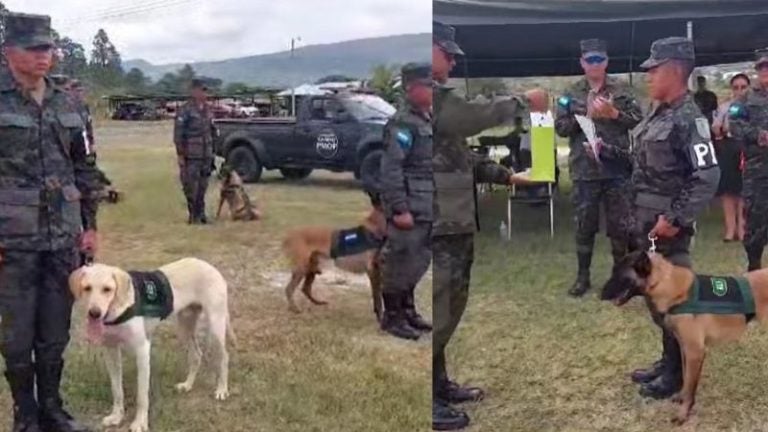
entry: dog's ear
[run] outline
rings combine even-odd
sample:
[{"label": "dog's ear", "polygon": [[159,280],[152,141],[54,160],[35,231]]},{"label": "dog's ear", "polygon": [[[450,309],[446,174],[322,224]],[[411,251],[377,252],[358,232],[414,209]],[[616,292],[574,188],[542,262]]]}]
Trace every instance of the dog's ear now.
[{"label": "dog's ear", "polygon": [[638,276],[642,278],[648,278],[652,271],[652,263],[650,257],[648,253],[644,251],[639,253],[637,258],[634,263],[633,267]]},{"label": "dog's ear", "polygon": [[135,295],[131,278],[127,272],[117,268],[112,268],[112,275],[114,282],[115,280],[116,288],[115,295],[109,307],[109,314],[114,318],[118,317],[129,307],[135,303]]},{"label": "dog's ear", "polygon": [[70,291],[76,300],[80,298],[82,294],[83,288],[82,281],[85,275],[85,267],[80,267],[75,270],[71,272],[68,278],[68,283]]}]

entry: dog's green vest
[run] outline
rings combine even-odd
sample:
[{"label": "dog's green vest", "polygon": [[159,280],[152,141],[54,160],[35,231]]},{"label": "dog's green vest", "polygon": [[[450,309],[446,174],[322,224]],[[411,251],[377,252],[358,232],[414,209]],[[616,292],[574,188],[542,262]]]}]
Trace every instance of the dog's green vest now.
[{"label": "dog's green vest", "polygon": [[669,314],[740,314],[750,317],[755,315],[755,301],[748,280],[743,277],[719,277],[698,275],[689,289],[689,296],[685,302],[670,309]]},{"label": "dog's green vest", "polygon": [[110,322],[105,322],[106,325],[119,325],[137,316],[152,318],[158,318],[162,321],[169,316],[173,311],[173,293],[169,282],[164,274],[160,271],[144,272],[133,271],[128,273],[131,277],[135,294],[135,303],[116,319]]},{"label": "dog's green vest", "polygon": [[379,248],[383,245],[383,240],[379,239],[362,225],[355,228],[340,230],[334,234],[334,238],[332,242],[330,254],[333,259],[346,256],[355,255],[370,250]]}]

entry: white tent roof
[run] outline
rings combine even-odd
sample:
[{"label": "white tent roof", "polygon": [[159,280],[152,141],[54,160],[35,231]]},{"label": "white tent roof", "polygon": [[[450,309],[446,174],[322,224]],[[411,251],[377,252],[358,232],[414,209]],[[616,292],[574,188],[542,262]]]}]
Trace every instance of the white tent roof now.
[{"label": "white tent roof", "polygon": [[277,94],[280,96],[292,96],[292,89],[294,95],[298,96],[323,95],[330,92],[327,90],[320,89],[318,85],[304,84],[299,86],[291,89],[287,89]]}]

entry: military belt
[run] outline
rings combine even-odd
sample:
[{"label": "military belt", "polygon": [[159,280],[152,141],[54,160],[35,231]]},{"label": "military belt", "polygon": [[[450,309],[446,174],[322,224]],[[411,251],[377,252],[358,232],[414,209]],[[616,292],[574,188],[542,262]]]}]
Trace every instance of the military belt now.
[{"label": "military belt", "polygon": [[637,193],[635,197],[635,205],[639,207],[663,211],[670,210],[672,203],[672,198],[668,196],[661,195],[648,193]]}]

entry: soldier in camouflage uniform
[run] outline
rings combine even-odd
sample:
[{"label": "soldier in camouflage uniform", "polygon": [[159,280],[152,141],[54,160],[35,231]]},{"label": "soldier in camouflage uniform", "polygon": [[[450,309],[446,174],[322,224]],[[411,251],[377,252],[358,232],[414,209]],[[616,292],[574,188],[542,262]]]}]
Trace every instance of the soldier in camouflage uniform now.
[{"label": "soldier in camouflage uniform", "polygon": [[397,337],[414,340],[419,338],[422,331],[427,332],[432,330],[431,325],[422,318],[415,309],[414,292],[416,285],[428,269],[432,254],[431,247],[431,229],[433,214],[432,129],[431,119],[432,93],[431,66],[427,64],[407,64],[402,69],[402,80],[406,93],[406,103],[387,123],[384,133],[384,151],[381,161],[382,202],[387,220],[387,238],[381,253],[382,288],[385,311],[381,325],[382,329]]},{"label": "soldier in camouflage uniform", "polygon": [[45,77],[51,66],[54,47],[49,17],[11,13],[5,16],[5,49],[9,69],[0,74],[0,243],[0,351],[6,363],[6,376],[14,403],[14,432],[68,432],[89,430],[76,422],[64,409],[59,389],[64,364],[63,354],[68,342],[73,299],[68,286],[68,276],[80,263],[78,251],[92,255],[96,247],[96,201],[92,199],[95,164],[88,160],[83,136],[84,126],[75,101]]},{"label": "soldier in camouflage uniform", "polygon": [[[657,251],[676,265],[692,267],[689,251],[695,220],[714,196],[719,182],[720,172],[715,155],[708,122],[699,109],[687,87],[687,82],[695,63],[693,42],[685,38],[671,37],[653,42],[650,58],[640,66],[648,70],[648,89],[655,106],[632,133],[634,140],[632,181],[636,240],[633,246],[647,249],[650,245],[649,237],[656,237]],[[673,334],[663,326],[663,317],[648,303],[653,320],[662,330],[663,353],[661,359],[648,369],[637,370],[632,373],[632,380],[643,385],[639,393],[646,397],[667,398],[677,392],[682,384],[682,368],[680,347]]]},{"label": "soldier in camouflage uniform", "polygon": [[[568,293],[573,296],[582,296],[590,287],[590,269],[596,233],[599,231],[600,207],[603,203],[614,263],[627,253],[629,229],[626,222],[631,211],[628,194],[628,184],[631,171],[629,156],[629,131],[640,122],[642,115],[640,108],[628,85],[622,81],[606,74],[608,60],[606,42],[598,39],[581,40],[581,63],[586,75],[574,84],[567,92],[558,99],[555,126],[558,135],[569,138],[570,155],[569,160],[570,174],[573,181],[572,199],[575,213],[578,268],[578,277]],[[585,145],[587,140],[574,115],[588,116],[593,120],[597,136],[603,141],[598,158]]]},{"label": "soldier in camouflage uniform", "polygon": [[763,251],[768,240],[768,48],[756,51],[757,60],[755,66],[758,73],[758,85],[746,95],[745,100],[733,103],[729,110],[731,130],[734,138],[744,143],[745,166],[743,174],[743,194],[745,201],[745,214],[746,228],[743,243],[748,259],[748,271],[760,269]]},{"label": "soldier in camouflage uniform", "polygon": [[454,28],[434,21],[433,26],[433,52],[432,73],[435,80],[433,129],[436,137],[433,153],[433,164],[435,184],[435,218],[433,224],[433,316],[435,328],[433,338],[433,430],[456,430],[467,426],[470,420],[466,414],[451,407],[450,404],[478,400],[484,396],[479,388],[464,388],[451,381],[446,370],[445,348],[459,323],[468,299],[470,276],[473,259],[474,234],[477,226],[475,182],[509,184],[517,181],[507,169],[470,150],[465,139],[504,122],[511,124],[517,116],[527,115],[520,100],[513,99],[491,103],[470,103],[456,95],[444,84],[455,62],[453,56],[463,54],[454,40]]},{"label": "soldier in camouflage uniform", "polygon": [[194,79],[191,86],[191,99],[178,110],[176,117],[174,132],[174,139],[180,172],[180,178],[187,202],[189,215],[188,224],[208,224],[205,212],[205,195],[207,190],[209,178],[214,169],[213,136],[213,117],[207,102],[207,87],[202,80]]}]

